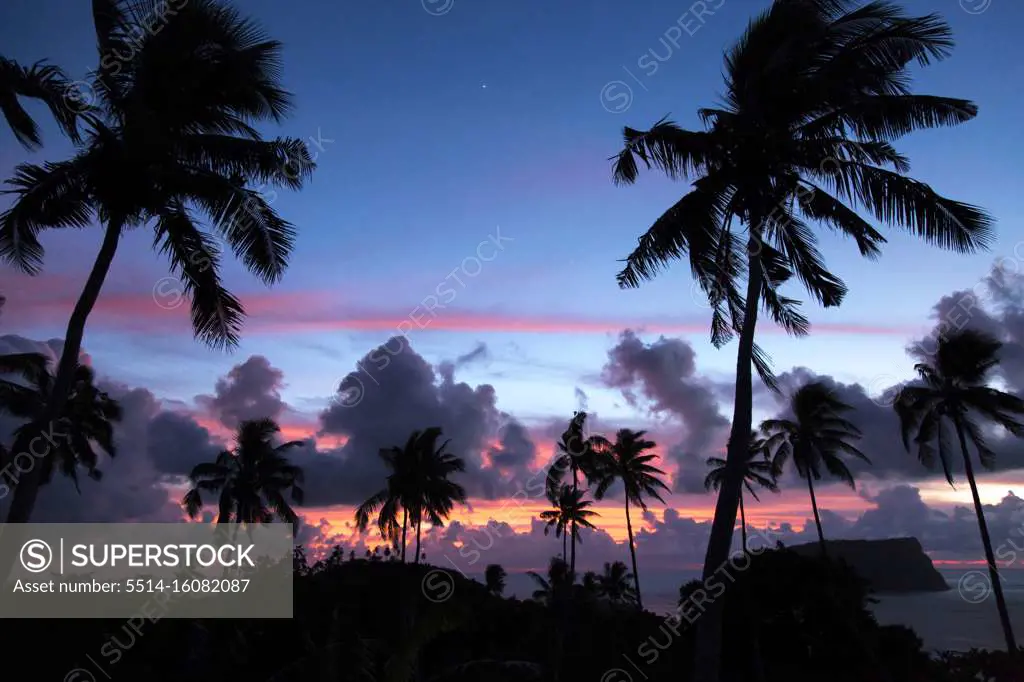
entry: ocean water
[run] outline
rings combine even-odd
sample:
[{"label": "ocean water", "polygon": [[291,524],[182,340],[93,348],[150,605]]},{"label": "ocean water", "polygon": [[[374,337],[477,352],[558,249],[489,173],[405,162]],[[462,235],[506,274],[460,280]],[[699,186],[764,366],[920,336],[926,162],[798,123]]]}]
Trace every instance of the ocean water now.
[{"label": "ocean water", "polygon": [[[878,602],[871,607],[880,624],[904,625],[913,628],[923,641],[926,651],[965,651],[972,648],[1005,649],[999,618],[987,571],[983,569],[970,571],[939,569],[951,588],[948,592],[875,596]],[[652,590],[644,589],[645,609],[666,615],[675,610],[678,597],[678,586],[699,574],[651,574]],[[1001,582],[1015,632],[1024,632],[1024,570],[1003,570]],[[536,585],[526,574],[508,575],[506,595],[528,599]],[[641,569],[642,587],[648,583]]]}]

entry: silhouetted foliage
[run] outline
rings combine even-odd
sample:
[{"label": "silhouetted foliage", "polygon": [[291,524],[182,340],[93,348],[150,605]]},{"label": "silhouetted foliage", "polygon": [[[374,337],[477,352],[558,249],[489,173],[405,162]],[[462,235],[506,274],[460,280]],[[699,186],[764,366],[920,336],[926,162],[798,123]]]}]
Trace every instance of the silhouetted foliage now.
[{"label": "silhouetted foliage", "polygon": [[904,445],[910,452],[912,435],[919,460],[930,469],[938,457],[950,486],[954,483],[951,465],[956,453],[947,436],[949,426],[957,437],[964,469],[971,491],[987,564],[1008,651],[1017,651],[1017,646],[976,481],[968,444],[973,445],[980,463],[988,470],[995,467],[995,454],[989,446],[982,427],[983,422],[994,423],[1017,438],[1024,437],[1024,400],[1015,395],[992,388],[986,384],[998,364],[1003,343],[989,335],[970,328],[941,333],[931,353],[920,347],[915,353],[920,361],[914,367],[922,385],[909,385],[901,389],[893,406],[900,420]]},{"label": "silhouetted foliage", "polygon": [[[88,477],[98,481],[103,475],[98,468],[97,447],[112,458],[118,453],[114,439],[114,426],[122,419],[122,409],[119,402],[95,386],[94,370],[86,365],[78,365],[75,370],[70,396],[63,406],[61,415],[42,436],[42,445],[30,450],[43,455],[41,484],[49,483],[55,469],[71,479],[78,489],[78,468],[84,469]],[[54,381],[47,358],[39,353],[0,354],[0,411],[20,420],[29,421],[42,410],[51,393]],[[14,458],[27,451],[18,449],[10,452],[0,443],[0,470],[12,463]],[[27,434],[28,426],[19,426],[14,433],[16,443],[23,433]]]},{"label": "silhouetted foliage", "polygon": [[495,564],[489,564],[485,570],[485,583],[489,591],[496,596],[502,596],[506,585],[506,580],[507,574],[505,570],[501,565]]},{"label": "silhouetted foliage", "polygon": [[303,441],[291,441],[275,446],[274,441],[281,428],[270,418],[242,422],[237,429],[235,449],[221,452],[215,462],[196,464],[189,476],[192,487],[183,497],[182,504],[191,518],[198,517],[204,504],[201,496],[203,492],[219,493],[217,523],[270,523],[277,518],[297,526],[299,518],[284,495],[288,491],[294,503],[301,504],[303,499],[302,481],[304,476],[300,468],[289,463],[286,456],[289,450],[301,445]]}]

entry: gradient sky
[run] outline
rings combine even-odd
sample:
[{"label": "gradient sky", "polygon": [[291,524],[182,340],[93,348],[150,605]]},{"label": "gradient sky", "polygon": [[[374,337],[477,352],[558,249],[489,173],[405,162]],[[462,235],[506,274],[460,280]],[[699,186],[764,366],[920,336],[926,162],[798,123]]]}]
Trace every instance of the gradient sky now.
[{"label": "gradient sky", "polygon": [[[622,125],[645,128],[666,114],[686,127],[698,127],[696,108],[715,104],[721,85],[722,51],[768,2],[708,0],[714,11],[698,19],[688,3],[519,2],[515,3],[427,2],[355,3],[246,0],[242,8],[285,44],[285,84],[296,94],[297,112],[283,126],[266,132],[321,141],[314,180],[300,193],[281,192],[274,206],[301,230],[290,268],[282,283],[269,292],[232,261],[226,279],[252,312],[241,346],[232,356],[211,351],[194,342],[165,265],[150,249],[151,234],[141,231],[124,238],[84,345],[101,374],[187,406],[199,422],[213,423],[193,398],[211,392],[215,380],[254,354],[266,357],[285,376],[279,395],[312,434],[318,413],[359,358],[389,338],[446,278],[457,294],[449,307],[410,337],[416,351],[433,364],[454,359],[486,343],[487,360],[459,367],[458,381],[495,386],[499,408],[536,430],[552,417],[572,415],[580,387],[605,425],[642,424],[651,415],[596,379],[622,329],[633,327],[648,344],[663,334],[691,343],[702,377],[727,385],[735,363],[735,345],[716,351],[707,341],[708,312],[682,267],[635,291],[619,291],[613,276],[643,230],[686,189],[649,173],[633,187],[613,187],[608,158],[619,150]],[[990,254],[956,257],[894,232],[880,262],[862,262],[852,245],[822,234],[827,261],[852,289],[841,310],[807,309],[815,328],[812,337],[797,342],[761,325],[761,340],[781,372],[800,365],[875,393],[909,375],[904,347],[932,327],[931,309],[945,294],[980,283],[997,259],[1019,272],[1024,250],[1019,244],[1024,143],[1018,116],[1024,65],[1017,55],[1024,6],[1005,0],[907,0],[910,13],[941,12],[952,25],[959,46],[950,60],[915,73],[919,92],[970,98],[980,106],[978,119],[957,128],[913,135],[897,145],[913,162],[912,174],[946,195],[987,208],[999,219],[999,238]],[[0,284],[9,300],[2,331],[37,340],[59,337],[100,241],[98,229],[48,236],[45,274],[33,281],[0,269]],[[5,0],[0,8],[2,54],[26,63],[46,57],[79,79],[97,62],[88,3],[62,0]],[[59,159],[70,151],[41,110],[34,107],[45,130],[45,149],[29,155],[0,129],[0,170],[25,160]],[[761,507],[766,520],[804,522],[807,507],[796,496]],[[839,491],[828,502],[837,513],[853,515],[871,505],[853,493]],[[500,233],[506,242],[479,270],[472,260],[480,245]],[[941,506],[968,499],[925,481],[926,499]],[[683,516],[706,517],[711,498],[673,503]],[[997,482],[985,488],[986,502],[997,503],[1008,487]],[[483,523],[490,503],[478,505],[464,520]],[[673,46],[677,20],[688,28]],[[723,390],[721,412],[731,412]]]}]

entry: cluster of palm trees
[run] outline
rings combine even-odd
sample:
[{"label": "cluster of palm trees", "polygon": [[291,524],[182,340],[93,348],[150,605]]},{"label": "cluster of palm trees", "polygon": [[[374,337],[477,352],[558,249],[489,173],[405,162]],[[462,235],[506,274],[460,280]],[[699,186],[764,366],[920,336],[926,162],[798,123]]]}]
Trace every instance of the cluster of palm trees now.
[{"label": "cluster of palm trees", "polygon": [[[689,190],[645,232],[618,277],[621,287],[636,287],[676,260],[685,259],[712,307],[711,340],[719,347],[738,336],[734,411],[727,451],[710,486],[719,490],[703,571],[706,579],[727,560],[743,490],[763,483],[750,477],[753,373],[777,390],[768,357],[755,341],[761,311],[794,336],[808,335],[811,325],[785,287],[795,281],[825,308],[841,305],[848,288],[826,265],[816,244],[818,224],[850,238],[864,257],[875,258],[886,240],[869,220],[907,230],[935,246],[966,254],[986,249],[993,239],[993,219],[982,209],[944,197],[908,175],[909,162],[892,143],[916,130],[961,124],[976,117],[977,107],[970,100],[913,93],[908,66],[946,59],[954,46],[951,31],[939,15],[910,16],[888,0],[775,0],[726,53],[722,105],[698,110],[705,129],[691,132],[663,119],[647,130],[624,128],[624,148],[614,159],[613,181],[634,184],[641,165],[690,182]],[[301,140],[263,138],[256,127],[281,120],[291,109],[290,95],[281,87],[280,44],[220,0],[193,0],[161,19],[156,33],[130,0],[92,0],[99,63],[89,80],[95,103],[67,103],[68,80],[57,67],[42,63],[27,67],[0,57],[0,110],[16,138],[29,149],[41,144],[38,127],[18,101],[23,96],[44,102],[76,149],[68,159],[18,166],[7,184],[14,203],[0,215],[0,259],[29,274],[38,274],[46,256],[38,237],[43,230],[100,225],[103,242],[70,318],[56,372],[44,381],[36,357],[3,361],[31,384],[38,400],[4,384],[29,421],[16,435],[12,452],[26,452],[30,442],[84,409],[93,425],[72,435],[60,461],[65,472],[95,461],[93,444],[112,453],[113,443],[104,434],[118,411],[96,391],[78,363],[84,330],[125,230],[148,226],[189,296],[195,336],[213,347],[234,347],[238,342],[245,309],[222,283],[216,233],[252,273],[269,285],[283,276],[294,241],[296,229],[276,212],[262,187],[302,188],[315,166]],[[1021,436],[1019,399],[986,386],[985,377],[997,361],[998,340],[952,333],[917,367],[920,383],[904,390],[897,404],[907,443],[926,464],[938,458],[951,479],[949,427],[957,434],[991,572],[997,574],[968,451],[972,445],[983,465],[992,459],[981,417]],[[767,423],[760,437],[780,463],[790,458],[807,483],[815,507],[813,482],[826,473],[851,480],[840,455],[859,457],[850,444],[858,433],[816,388],[794,400],[792,420]],[[391,474],[375,508],[379,524],[404,547],[409,524],[442,521],[461,493],[441,472],[457,470],[457,458],[428,457],[418,445],[413,464],[395,454],[384,457]],[[610,454],[598,467],[571,455],[573,515],[553,527],[571,540],[569,568],[572,572],[578,529],[590,520],[579,488],[581,474],[599,500],[614,480],[625,483],[627,512],[662,487],[646,464],[642,434],[621,432],[615,443],[586,449]],[[722,640],[722,604],[716,600],[700,620],[696,680],[717,682]],[[27,523],[51,465],[34,467],[17,481],[7,522]],[[246,466],[224,459],[221,469],[197,472],[197,490],[243,486]],[[240,499],[222,516],[258,519],[274,507]],[[262,453],[271,448],[266,425],[246,427]],[[1009,646],[1013,642],[998,580],[993,581]],[[954,358],[952,348],[975,353]]]},{"label": "cluster of palm trees", "polygon": [[[563,537],[562,559],[566,560],[566,543],[571,549],[568,555],[569,578],[576,576],[576,544],[581,542],[579,528],[595,528],[591,520],[599,514],[591,509],[592,501],[585,499],[586,490],[580,490],[580,479],[594,487],[594,499],[603,500],[612,488],[621,484],[624,499],[628,546],[630,553],[637,605],[642,609],[642,601],[636,555],[636,548],[630,511],[631,505],[647,511],[647,499],[653,498],[664,503],[661,492],[670,490],[661,479],[665,473],[650,463],[659,456],[652,451],[658,444],[645,438],[645,432],[620,428],[613,442],[599,435],[585,436],[586,413],[581,411],[576,413],[557,445],[556,457],[548,470],[546,485],[547,498],[555,508],[541,512],[540,519],[546,522],[545,533],[553,527],[556,537]],[[572,472],[572,484],[562,483],[566,471]]]},{"label": "cluster of palm trees", "polygon": [[412,433],[404,446],[381,449],[379,454],[388,472],[385,487],[373,495],[357,508],[354,516],[359,531],[366,531],[374,515],[381,536],[395,545],[400,553],[400,561],[406,563],[407,533],[410,525],[415,529],[416,541],[414,563],[420,563],[422,523],[425,519],[435,526],[442,526],[456,503],[464,504],[467,498],[465,488],[449,479],[451,475],[465,470],[464,460],[446,451],[450,440],[437,444],[442,435],[442,428],[433,427]]},{"label": "cluster of palm trees", "polygon": [[537,588],[532,594],[533,599],[549,605],[565,601],[576,596],[601,599],[610,604],[637,607],[639,596],[634,588],[635,584],[634,577],[622,561],[604,562],[602,574],[587,570],[583,577],[582,583],[577,584],[573,573],[564,559],[559,557],[552,557],[545,577],[534,571],[528,571],[528,575],[535,581]]}]

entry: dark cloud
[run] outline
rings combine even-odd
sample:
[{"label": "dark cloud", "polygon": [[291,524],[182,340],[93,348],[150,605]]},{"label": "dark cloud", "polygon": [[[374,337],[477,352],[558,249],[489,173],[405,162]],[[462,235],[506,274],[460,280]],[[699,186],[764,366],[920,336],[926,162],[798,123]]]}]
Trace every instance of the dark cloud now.
[{"label": "dark cloud", "polygon": [[267,417],[278,420],[287,407],[280,395],[280,390],[283,386],[284,373],[272,366],[264,356],[254,355],[244,362],[232,368],[227,376],[217,380],[214,395],[196,396],[195,402],[217,419],[225,426],[232,429],[237,427],[241,421]]},{"label": "dark cloud", "polygon": [[917,356],[934,351],[937,341],[942,334],[968,327],[988,333],[1004,343],[1001,353],[998,373],[1007,383],[1010,389],[1018,393],[1024,392],[1024,277],[1017,271],[1011,271],[1002,264],[996,266],[973,289],[959,291],[944,297],[932,308],[936,326],[926,337],[911,344],[911,352]]},{"label": "dark cloud", "polygon": [[[443,363],[436,369],[413,350],[406,337],[393,337],[357,362],[357,370],[343,377],[333,403],[320,414],[322,433],[345,436],[349,440],[339,451],[325,455],[335,460],[330,462],[312,458],[308,462],[327,476],[347,476],[334,487],[330,502],[358,503],[370,492],[379,488],[385,472],[378,456],[380,448],[403,444],[411,432],[434,426],[442,427],[444,439],[450,439],[449,450],[465,461],[467,472],[458,478],[472,496],[492,499],[513,490],[516,480],[529,472],[525,431],[510,416],[498,410],[495,389],[487,383],[474,387],[455,380],[455,363]],[[499,437],[501,455],[508,448],[508,456],[498,468],[484,467],[483,455]]]},{"label": "dark cloud", "polygon": [[[498,395],[491,384],[471,385],[456,378],[462,368],[490,357],[484,343],[436,367],[419,355],[404,337],[396,337],[367,353],[341,381],[328,407],[319,414],[319,434],[347,438],[341,447],[320,450],[311,439],[292,452],[291,459],[306,471],[307,507],[355,504],[382,486],[385,472],[378,456],[379,448],[403,444],[412,431],[440,425],[451,451],[466,460],[467,473],[459,478],[473,497],[508,501],[484,527],[471,528],[457,522],[426,532],[425,549],[431,562],[442,563],[447,556],[468,573],[480,572],[487,563],[502,563],[511,569],[542,568],[562,544],[531,519],[528,531],[516,534],[511,525],[528,521],[515,501],[538,496],[530,483],[544,474],[532,469],[539,443],[554,444],[572,415],[558,415],[527,428],[498,407]],[[36,521],[180,521],[181,478],[198,462],[211,460],[225,444],[189,414],[196,406],[230,429],[243,419],[268,416],[293,424],[298,413],[282,400],[283,373],[262,356],[252,356],[232,369],[193,404],[170,404],[144,389],[103,382],[125,405],[125,420],[117,429],[118,457],[101,461],[102,482],[83,480],[81,496],[66,479],[59,478],[41,492]],[[927,471],[902,446],[897,420],[888,399],[900,382],[911,379],[912,357],[902,367],[880,369],[879,376],[849,385],[799,366],[779,375],[785,394],[811,379],[821,378],[855,409],[850,418],[865,431],[859,446],[872,460],[872,465],[850,464],[869,492],[861,492],[869,509],[853,520],[822,509],[826,536],[835,538],[916,536],[937,559],[980,559],[977,523],[972,509],[930,507],[910,482],[941,473]],[[601,386],[616,390],[645,417],[609,422],[590,412],[586,429],[611,437],[619,427],[647,428],[679,469],[672,486],[680,493],[702,493],[706,459],[724,445],[729,423],[718,407],[732,398],[732,386],[699,374],[693,348],[680,339],[662,338],[647,344],[627,329],[610,350],[601,377]],[[1024,389],[1024,287],[1020,276],[997,268],[977,288],[944,296],[935,306],[936,328],[915,344],[923,348],[945,328],[970,325],[993,334],[1005,342],[1001,375],[1013,391]],[[701,563],[710,525],[668,509],[633,515],[641,565],[657,571]],[[995,546],[1011,541],[1024,548],[1024,502],[1012,494],[985,509]],[[350,524],[334,525],[310,515],[299,530],[299,540],[317,546],[341,542],[360,553],[370,538],[359,538]],[[624,546],[601,531],[585,531],[580,553],[583,570],[627,556]],[[2,336],[0,352],[39,351],[56,360],[61,341],[36,342],[14,336]],[[773,538],[792,544],[816,540],[813,523],[772,527]],[[1014,440],[992,439],[1004,467],[1017,465]],[[784,404],[762,389],[755,398],[771,414],[785,413]],[[574,393],[578,409],[588,409],[587,395],[577,388]],[[0,434],[8,443],[13,421],[0,421]]]},{"label": "dark cloud", "polygon": [[577,386],[578,387],[574,387],[574,395],[577,405],[577,409],[584,412],[588,410],[588,405],[589,403],[587,394]]},{"label": "dark cloud", "polygon": [[[908,359],[904,366],[883,368],[877,376],[867,380],[866,385],[841,383],[831,377],[818,375],[808,368],[799,367],[778,376],[783,395],[775,398],[781,416],[787,416],[783,403],[801,385],[816,379],[828,384],[840,399],[854,407],[848,418],[862,430],[863,437],[856,446],[871,459],[871,465],[849,459],[851,469],[858,478],[869,477],[907,481],[942,477],[941,466],[929,471],[916,459],[916,452],[908,453],[903,446],[901,428],[891,404],[900,386],[914,382],[912,367],[917,359],[934,351],[942,335],[966,328],[974,328],[992,335],[1004,343],[1001,353],[1001,363],[993,378],[1003,378],[1010,390],[1020,394],[1024,384],[1024,277],[1003,267],[996,267],[973,288],[957,291],[942,297],[933,308],[934,327],[924,336],[908,343]],[[1024,466],[1024,461],[1018,454],[1021,443],[1004,432],[989,435],[989,444],[996,454],[996,471],[1004,471]],[[958,448],[951,462],[951,470],[962,480],[963,465]]]},{"label": "dark cloud", "polygon": [[219,452],[223,449],[207,429],[201,426],[190,416],[173,412],[165,411],[156,415],[149,423],[149,442],[148,453],[154,465],[160,472],[173,476],[187,476],[197,463],[213,461]]},{"label": "dark cloud", "polygon": [[668,457],[678,464],[678,472],[673,485],[680,492],[696,493],[703,491],[703,482],[706,471],[705,460],[724,445],[730,422],[720,413],[715,384],[699,376],[696,367],[696,355],[692,347],[682,339],[661,337],[653,343],[647,345],[630,329],[620,335],[618,343],[608,353],[608,360],[603,369],[602,378],[605,386],[619,390],[630,406],[661,416],[667,416],[683,425],[685,432],[683,439],[668,449]]},{"label": "dark cloud", "polygon": [[481,360],[486,360],[489,356],[488,348],[485,343],[480,342],[469,352],[456,358],[455,363],[456,368],[460,368],[471,363]]}]

